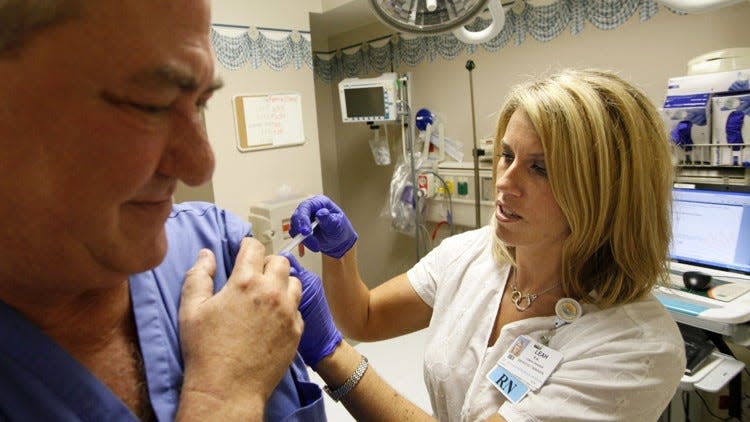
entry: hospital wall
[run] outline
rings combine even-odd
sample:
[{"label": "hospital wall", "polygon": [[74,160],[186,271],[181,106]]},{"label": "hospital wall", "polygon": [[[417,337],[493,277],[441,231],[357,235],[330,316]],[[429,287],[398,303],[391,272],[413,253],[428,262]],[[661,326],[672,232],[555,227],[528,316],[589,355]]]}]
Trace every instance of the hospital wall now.
[{"label": "hospital wall", "polygon": [[[312,70],[304,65],[298,71],[289,66],[281,71],[275,71],[264,65],[255,70],[248,64],[236,70],[231,70],[217,63],[216,68],[225,86],[213,96],[206,113],[206,123],[209,137],[216,155],[216,168],[213,178],[215,202],[242,216],[247,216],[250,202],[274,199],[283,191],[302,194],[322,191],[317,118],[314,99],[315,93]],[[301,97],[305,143],[301,146],[268,149],[242,153],[238,151],[234,115],[232,109],[232,96],[244,94],[267,94],[296,91]],[[302,2],[291,0],[278,0],[271,2],[256,0],[214,0],[212,4],[212,22],[261,27],[285,28],[309,31],[309,12],[319,12],[320,2]],[[311,8],[317,3],[317,8]]]},{"label": "hospital wall", "polygon": [[[517,46],[510,43],[497,52],[488,52],[479,46],[471,56],[464,55],[450,61],[438,57],[432,62],[425,61],[414,67],[403,65],[394,71],[412,73],[412,110],[426,107],[445,116],[446,136],[463,142],[464,160],[471,161],[472,133],[469,76],[464,64],[471,58],[476,64],[473,75],[477,139],[493,137],[497,111],[512,85],[530,77],[569,67],[600,67],[614,70],[643,89],[656,106],[663,102],[668,77],[685,75],[687,61],[695,56],[718,49],[750,45],[750,38],[745,28],[750,19],[750,1],[699,15],[677,15],[660,6],[658,14],[642,23],[637,12],[624,24],[612,30],[600,30],[588,22],[580,34],[571,36],[569,27],[558,37],[548,42],[537,42],[528,33],[525,41]],[[336,82],[329,84],[316,80],[319,128],[321,136],[323,183],[324,191],[332,193],[350,217],[359,233],[359,259],[363,277],[372,287],[406,270],[415,262],[414,238],[391,230],[388,220],[379,217],[387,195],[393,166],[380,167],[374,164],[367,141],[372,136],[365,124],[341,123]],[[313,27],[313,49],[327,51],[359,43],[394,32],[377,23],[335,37],[319,39]],[[391,133],[400,132],[394,126]]]},{"label": "hospital wall", "polygon": [[[216,168],[210,185],[194,189],[182,186],[176,195],[176,200],[195,199],[211,201],[244,218],[248,218],[250,203],[273,200],[286,196],[313,194],[322,192],[321,162],[315,102],[315,89],[312,69],[304,65],[296,71],[291,65],[279,71],[273,70],[264,64],[256,70],[248,63],[235,70],[229,69],[216,61],[216,71],[225,86],[215,93],[205,112],[205,120],[209,138],[216,157]],[[303,145],[243,152],[238,149],[232,98],[236,95],[288,93],[300,93],[305,141]],[[276,0],[271,2],[259,0],[214,0],[212,4],[212,23],[309,31],[309,13],[321,13],[321,1]],[[310,269],[319,270],[319,264]]]}]

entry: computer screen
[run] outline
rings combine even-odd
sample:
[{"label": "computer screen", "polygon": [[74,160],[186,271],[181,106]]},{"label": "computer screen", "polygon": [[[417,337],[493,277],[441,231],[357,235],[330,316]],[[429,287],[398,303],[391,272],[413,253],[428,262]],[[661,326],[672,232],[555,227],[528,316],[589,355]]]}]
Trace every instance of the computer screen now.
[{"label": "computer screen", "polygon": [[383,87],[371,87],[348,88],[344,91],[345,95],[346,110],[349,117],[358,117],[383,116],[386,112],[385,108],[384,91]]},{"label": "computer screen", "polygon": [[694,188],[688,187],[677,187],[673,188],[672,237],[670,248],[670,258],[679,262],[750,274],[750,189],[746,187],[736,187],[699,185]]}]

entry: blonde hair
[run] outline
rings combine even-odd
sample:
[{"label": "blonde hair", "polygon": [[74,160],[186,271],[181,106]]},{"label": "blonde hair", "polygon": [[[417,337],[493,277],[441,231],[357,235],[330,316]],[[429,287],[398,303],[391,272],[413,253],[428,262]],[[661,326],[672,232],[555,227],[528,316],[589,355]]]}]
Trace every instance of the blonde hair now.
[{"label": "blonde hair", "polygon": [[[502,148],[498,141],[504,134],[511,115],[518,109],[525,112],[542,142],[551,190],[570,227],[570,234],[564,242],[562,256],[563,273],[561,282],[566,295],[605,307],[637,300],[651,291],[655,284],[666,280],[666,261],[670,237],[672,172],[670,149],[663,124],[657,110],[640,90],[611,72],[591,70],[567,70],[546,79],[519,85],[509,95],[499,114],[494,152],[493,181],[497,178],[497,161]],[[494,255],[499,263],[514,263],[515,251],[494,236]]]},{"label": "blonde hair", "polygon": [[0,55],[7,55],[18,51],[29,36],[39,29],[59,24],[79,15],[81,11],[82,0],[0,0]]}]

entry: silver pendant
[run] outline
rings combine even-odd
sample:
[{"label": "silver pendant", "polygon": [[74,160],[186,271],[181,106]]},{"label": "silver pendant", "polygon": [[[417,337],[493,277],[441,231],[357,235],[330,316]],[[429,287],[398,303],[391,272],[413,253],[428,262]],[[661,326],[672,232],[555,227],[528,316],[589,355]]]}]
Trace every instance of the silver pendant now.
[{"label": "silver pendant", "polygon": [[516,309],[521,312],[525,311],[529,308],[536,297],[536,295],[532,295],[530,294],[524,295],[520,292],[514,288],[514,291],[512,292],[511,299]]}]

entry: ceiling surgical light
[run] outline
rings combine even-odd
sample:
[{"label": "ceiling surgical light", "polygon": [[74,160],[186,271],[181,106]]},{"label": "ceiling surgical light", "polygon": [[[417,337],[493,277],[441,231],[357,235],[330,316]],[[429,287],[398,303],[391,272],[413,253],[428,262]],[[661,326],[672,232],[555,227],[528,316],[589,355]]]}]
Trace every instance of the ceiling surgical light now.
[{"label": "ceiling surgical light", "polygon": [[[505,21],[505,14],[500,0],[370,0],[371,6],[378,18],[387,25],[405,33],[413,34],[432,35],[452,31],[457,38],[464,43],[475,44],[486,42],[496,36],[503,28]],[[470,31],[464,27],[482,12],[485,8],[489,9],[492,21],[488,27],[478,31]]]}]

